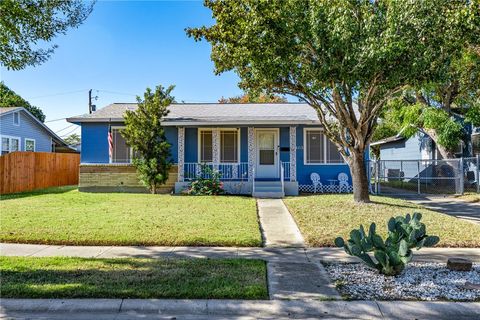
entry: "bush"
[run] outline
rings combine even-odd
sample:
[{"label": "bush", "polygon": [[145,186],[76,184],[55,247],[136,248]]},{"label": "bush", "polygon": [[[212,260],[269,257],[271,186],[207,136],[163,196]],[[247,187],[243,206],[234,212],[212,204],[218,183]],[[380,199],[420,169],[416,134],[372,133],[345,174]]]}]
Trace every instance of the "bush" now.
[{"label": "bush", "polygon": [[225,194],[225,190],[223,188],[223,182],[220,182],[221,174],[218,170],[214,170],[206,165],[202,165],[201,172],[190,185],[187,191],[187,194],[194,195],[218,195]]},{"label": "bush", "polygon": [[[370,224],[368,235],[367,235],[362,225],[358,228],[351,231],[349,240],[345,242],[343,238],[339,237],[334,240],[337,247],[343,247],[347,254],[358,257],[371,268],[375,268],[381,273],[388,276],[392,276],[400,274],[404,269],[406,265],[413,258],[412,248],[432,247],[439,242],[439,236],[427,236],[425,224],[420,222],[422,215],[419,213],[414,213],[412,218],[408,213],[405,217],[399,216],[388,221],[388,236],[385,241],[376,232],[376,227],[375,223]],[[373,251],[376,262],[372,259],[368,253]]]}]

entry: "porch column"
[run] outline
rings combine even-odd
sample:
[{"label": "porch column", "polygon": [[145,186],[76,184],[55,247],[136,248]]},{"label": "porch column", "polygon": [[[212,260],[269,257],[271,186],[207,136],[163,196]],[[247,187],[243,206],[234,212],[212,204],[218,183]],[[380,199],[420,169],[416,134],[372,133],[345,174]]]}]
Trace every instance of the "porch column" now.
[{"label": "porch column", "polygon": [[255,163],[255,149],[254,132],[254,128],[252,127],[248,127],[248,181],[253,181],[253,175]]},{"label": "porch column", "polygon": [[177,160],[178,166],[178,182],[183,182],[184,180],[184,158],[185,150],[184,152],[185,134],[185,128],[183,127],[178,127],[178,162]]},{"label": "porch column", "polygon": [[220,131],[217,127],[212,130],[212,159],[215,171],[216,169],[217,171],[219,166],[220,160]]},{"label": "porch column", "polygon": [[294,125],[289,128],[290,145],[290,149],[289,153],[290,159],[290,181],[296,181],[296,133],[297,129]]}]

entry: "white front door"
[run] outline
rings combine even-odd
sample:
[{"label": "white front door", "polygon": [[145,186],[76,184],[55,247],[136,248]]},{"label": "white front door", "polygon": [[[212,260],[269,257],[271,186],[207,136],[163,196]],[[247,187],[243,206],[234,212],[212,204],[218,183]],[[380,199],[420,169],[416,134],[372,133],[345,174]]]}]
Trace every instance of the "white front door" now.
[{"label": "white front door", "polygon": [[279,137],[278,129],[256,129],[256,172],[255,176],[258,178],[279,178],[279,171],[278,167],[279,163],[278,158],[278,135]]}]

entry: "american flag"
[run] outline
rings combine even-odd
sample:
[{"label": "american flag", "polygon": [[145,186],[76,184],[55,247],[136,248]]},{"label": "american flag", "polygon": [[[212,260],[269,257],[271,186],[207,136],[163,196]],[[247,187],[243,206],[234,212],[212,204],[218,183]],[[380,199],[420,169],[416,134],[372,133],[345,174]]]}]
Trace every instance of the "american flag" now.
[{"label": "american flag", "polygon": [[109,153],[109,158],[112,159],[113,157],[113,138],[111,129],[109,129],[108,134]]}]

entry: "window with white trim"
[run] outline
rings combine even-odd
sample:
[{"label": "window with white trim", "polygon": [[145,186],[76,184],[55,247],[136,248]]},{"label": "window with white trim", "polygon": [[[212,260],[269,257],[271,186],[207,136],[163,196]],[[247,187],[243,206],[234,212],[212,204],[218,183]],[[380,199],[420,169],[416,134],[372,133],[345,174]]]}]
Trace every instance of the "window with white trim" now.
[{"label": "window with white trim", "polygon": [[200,130],[200,162],[203,163],[212,162],[213,160],[212,144],[213,142],[212,134],[212,130]]},{"label": "window with white trim", "polygon": [[220,133],[220,163],[234,163],[238,162],[238,130],[221,130]]},{"label": "window with white trim", "polygon": [[25,141],[25,151],[29,151],[34,152],[35,150],[35,141],[34,139],[30,139],[26,138]]},{"label": "window with white trim", "polygon": [[[220,163],[237,163],[239,160],[239,131],[236,129],[221,129],[219,133],[220,139],[219,143],[220,159]],[[208,129],[199,129],[199,162],[204,163],[213,162],[213,135],[212,130]]]},{"label": "window with white trim", "polygon": [[20,143],[20,138],[16,137],[8,137],[4,136],[2,137],[1,138],[1,155],[16,151],[19,151]]},{"label": "window with white trim", "polygon": [[13,115],[13,125],[19,126],[20,124],[20,116],[19,112],[14,112]]},{"label": "window with white trim", "polygon": [[127,145],[125,140],[121,133],[122,128],[111,128],[112,134],[113,146],[112,159],[112,163],[131,163],[131,148]]},{"label": "window with white trim", "polygon": [[337,163],[344,163],[343,157],[342,157],[335,144],[331,141],[324,135],[322,130],[318,129],[305,129],[304,142],[304,160],[305,164],[314,164]]}]

